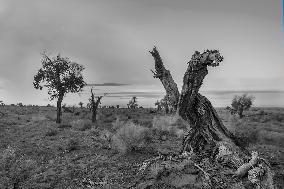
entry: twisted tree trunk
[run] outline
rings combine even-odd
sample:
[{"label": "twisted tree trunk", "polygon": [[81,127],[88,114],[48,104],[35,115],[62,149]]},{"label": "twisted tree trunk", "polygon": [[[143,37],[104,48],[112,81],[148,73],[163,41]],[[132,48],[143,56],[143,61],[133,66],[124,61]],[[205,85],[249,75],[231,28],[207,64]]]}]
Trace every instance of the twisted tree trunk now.
[{"label": "twisted tree trunk", "polygon": [[215,145],[216,141],[225,141],[233,143],[235,141],[233,136],[226,128],[208,99],[200,94],[199,91],[205,77],[208,73],[207,66],[216,66],[223,60],[218,51],[206,51],[203,53],[195,52],[188,64],[188,66],[183,79],[183,85],[181,94],[179,94],[178,88],[171,75],[169,70],[166,69],[160,56],[158,51],[155,46],[150,52],[155,61],[155,68],[156,72],[152,71],[155,78],[159,78],[165,88],[169,101],[180,116],[190,124],[191,129],[184,139],[182,147],[182,152],[186,150],[192,149],[195,151],[199,151],[204,149],[206,145]]},{"label": "twisted tree trunk", "polygon": [[[208,99],[200,94],[199,91],[205,77],[208,73],[207,67],[210,66],[214,67],[219,65],[223,58],[217,50],[207,50],[202,53],[196,51],[188,63],[188,67],[183,78],[183,85],[181,93],[179,93],[177,86],[172,77],[169,70],[166,69],[155,46],[150,52],[155,61],[155,68],[154,77],[160,79],[166,91],[170,103],[181,117],[189,123],[190,129],[185,137],[184,137],[180,154],[174,155],[163,155],[143,163],[141,170],[149,170],[154,179],[146,181],[146,187],[151,186],[156,187],[155,185],[159,180],[172,186],[181,187],[190,184],[197,187],[212,188],[222,184],[219,188],[265,188],[273,189],[273,172],[266,160],[260,158],[256,152],[252,153],[252,159],[248,162],[250,156],[245,149],[241,148],[235,138],[223,124],[216,111],[213,107]],[[197,167],[203,174],[201,183],[195,174],[188,174],[186,170],[186,165],[192,167]],[[169,175],[164,177],[164,181],[160,175]],[[186,180],[181,180],[182,176]],[[185,184],[177,184],[183,182]],[[248,184],[247,180],[251,181]],[[211,172],[210,175],[207,170]]]}]

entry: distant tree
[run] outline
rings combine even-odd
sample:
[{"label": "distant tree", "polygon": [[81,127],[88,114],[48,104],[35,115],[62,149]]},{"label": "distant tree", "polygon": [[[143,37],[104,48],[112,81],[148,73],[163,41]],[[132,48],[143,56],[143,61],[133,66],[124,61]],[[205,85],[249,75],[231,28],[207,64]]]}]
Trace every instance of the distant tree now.
[{"label": "distant tree", "polygon": [[0,101],[0,105],[3,106],[5,106],[5,103],[2,101]]},{"label": "distant tree", "polygon": [[158,99],[155,103],[155,106],[157,106],[157,111],[161,111],[162,109],[161,103]]},{"label": "distant tree", "polygon": [[24,106],[21,102],[16,104],[18,105],[16,106],[23,107]]},{"label": "distant tree", "polygon": [[116,108],[119,109],[121,107],[118,105],[116,105]]},{"label": "distant tree", "polygon": [[227,108],[231,113],[232,114],[237,113],[241,119],[243,116],[243,111],[248,110],[252,105],[254,98],[253,96],[249,96],[246,94],[241,95],[243,96],[239,96],[237,95],[233,98],[231,106],[233,107],[227,107]]},{"label": "distant tree", "polygon": [[83,104],[84,103],[80,102],[77,104],[82,108],[83,108]]},{"label": "distant tree", "polygon": [[68,93],[76,93],[81,91],[86,84],[83,79],[82,72],[85,68],[83,66],[71,61],[67,58],[61,57],[59,53],[56,57],[50,58],[44,53],[43,54],[42,63],[42,67],[34,77],[34,81],[33,84],[36,89],[42,90],[43,87],[47,87],[48,93],[50,96],[50,100],[57,99],[57,116],[56,123],[61,123],[60,115],[61,117],[61,105],[64,96]]},{"label": "distant tree", "polygon": [[134,109],[138,108],[137,97],[135,96],[134,95],[127,105],[129,107],[127,108]]},{"label": "distant tree", "polygon": [[97,96],[96,98],[94,92],[93,94],[93,89],[91,89],[91,98],[89,100],[90,104],[90,108],[92,112],[92,123],[94,123],[98,120],[96,120],[97,112],[98,107],[101,102],[101,100],[103,96]]},{"label": "distant tree", "polygon": [[51,104],[47,104],[46,108],[47,107],[52,107],[52,105]]}]

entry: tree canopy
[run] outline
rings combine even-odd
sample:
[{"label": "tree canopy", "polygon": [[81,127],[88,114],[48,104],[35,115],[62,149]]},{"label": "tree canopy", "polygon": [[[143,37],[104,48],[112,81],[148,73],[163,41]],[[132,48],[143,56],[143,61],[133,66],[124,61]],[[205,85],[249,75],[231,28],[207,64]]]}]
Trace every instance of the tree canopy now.
[{"label": "tree canopy", "polygon": [[63,97],[68,92],[75,93],[81,91],[86,84],[83,79],[82,72],[85,68],[81,65],[71,61],[66,57],[61,57],[60,53],[56,57],[50,58],[45,54],[43,54],[42,63],[42,67],[34,77],[34,81],[33,83],[35,88],[42,90],[43,87],[47,87],[50,98],[52,100],[61,96]]}]

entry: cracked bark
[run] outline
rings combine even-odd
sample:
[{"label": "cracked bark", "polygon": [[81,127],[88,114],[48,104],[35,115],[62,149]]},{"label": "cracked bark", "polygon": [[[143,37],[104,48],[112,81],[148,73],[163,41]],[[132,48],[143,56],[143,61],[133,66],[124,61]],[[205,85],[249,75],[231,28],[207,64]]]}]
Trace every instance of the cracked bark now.
[{"label": "cracked bark", "polygon": [[155,72],[151,70],[153,72],[154,76],[154,78],[159,78],[166,91],[166,95],[168,96],[170,104],[175,109],[173,110],[177,110],[179,97],[180,96],[179,91],[177,85],[174,81],[169,70],[166,69],[160,56],[158,51],[155,46],[152,51],[149,51],[153,57],[155,61]]}]

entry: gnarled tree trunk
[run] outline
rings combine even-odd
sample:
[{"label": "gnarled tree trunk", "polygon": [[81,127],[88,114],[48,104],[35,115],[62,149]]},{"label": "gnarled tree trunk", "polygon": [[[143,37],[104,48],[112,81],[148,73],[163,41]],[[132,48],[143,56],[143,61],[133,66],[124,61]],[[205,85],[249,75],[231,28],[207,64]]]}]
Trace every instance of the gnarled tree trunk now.
[{"label": "gnarled tree trunk", "polygon": [[208,99],[200,94],[199,95],[199,90],[205,77],[208,73],[207,66],[217,66],[218,62],[221,62],[223,58],[220,55],[218,51],[207,51],[202,54],[197,52],[192,56],[192,60],[188,62],[188,67],[184,76],[181,94],[179,94],[178,88],[171,75],[169,70],[166,69],[159,54],[159,53],[155,46],[150,52],[154,58],[156,72],[153,72],[155,78],[159,78],[165,89],[170,102],[177,111],[180,116],[190,124],[191,129],[184,139],[182,151],[188,150],[190,146],[194,151],[198,151],[204,149],[206,145],[214,145],[216,141],[227,141],[233,143],[233,136],[225,127]]},{"label": "gnarled tree trunk", "polygon": [[[158,180],[165,182],[172,186],[178,187],[182,187],[188,184],[195,187],[210,188],[215,188],[217,184],[221,188],[265,188],[273,189],[273,174],[267,161],[259,157],[256,152],[252,153],[252,159],[248,162],[250,158],[248,153],[240,147],[234,137],[223,124],[216,111],[206,97],[201,95],[199,91],[205,77],[208,73],[207,67],[210,66],[214,67],[219,65],[223,58],[217,50],[207,50],[202,53],[196,51],[188,63],[188,67],[183,78],[183,85],[181,93],[179,93],[177,86],[172,77],[169,70],[166,69],[159,54],[155,46],[150,52],[155,61],[155,68],[154,77],[160,79],[166,91],[170,103],[181,117],[189,123],[190,129],[185,137],[184,137],[180,154],[174,155],[163,155],[157,158],[144,162],[141,168],[143,170],[150,170],[152,176],[155,175],[153,179],[143,183],[146,187],[151,186],[155,189]],[[203,174],[202,184],[195,174],[189,174],[186,170],[186,166],[197,167]],[[166,178],[163,181],[162,177]]]}]

